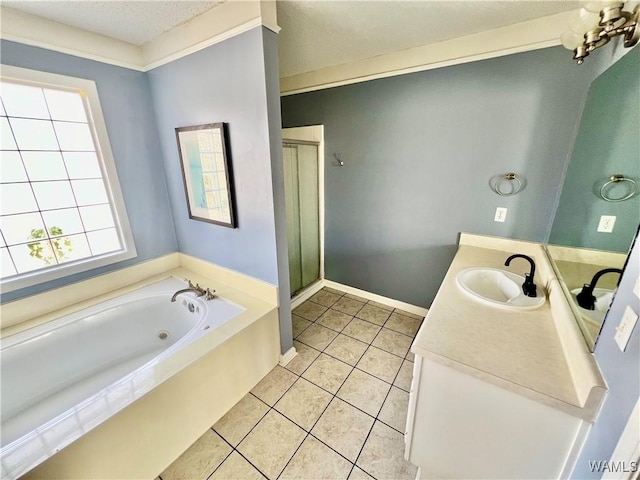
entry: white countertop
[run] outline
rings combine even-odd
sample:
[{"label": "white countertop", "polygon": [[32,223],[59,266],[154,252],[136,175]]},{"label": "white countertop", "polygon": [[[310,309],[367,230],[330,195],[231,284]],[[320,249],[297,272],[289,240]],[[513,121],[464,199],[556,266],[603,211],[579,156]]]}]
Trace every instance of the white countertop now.
[{"label": "white countertop", "polygon": [[[496,308],[477,302],[459,290],[454,279],[459,271],[471,267],[489,267],[507,270],[522,275],[530,269],[528,262],[516,258],[508,268],[503,265],[507,257],[515,253],[523,253],[533,257],[537,267],[535,279],[539,295],[548,295],[548,289],[553,287],[554,275],[542,246],[535,243],[501,240],[498,249],[461,244],[411,349],[413,353],[435,360],[474,376],[586,420],[593,421],[599,407],[595,408],[576,387],[575,369],[571,364],[574,360],[568,353],[557,325],[558,319],[549,299],[539,309],[516,311]],[[595,362],[585,346],[583,352],[577,352],[581,362]],[[595,386],[604,387],[604,382],[598,379]],[[571,318],[562,321],[575,321]]]}]

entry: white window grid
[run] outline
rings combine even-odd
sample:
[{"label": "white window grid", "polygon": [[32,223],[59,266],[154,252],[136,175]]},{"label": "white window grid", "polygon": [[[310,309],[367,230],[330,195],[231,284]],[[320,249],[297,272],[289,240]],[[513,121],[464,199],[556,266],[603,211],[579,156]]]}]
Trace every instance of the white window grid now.
[{"label": "white window grid", "polygon": [[[9,291],[134,257],[136,253],[113,161],[95,85],[90,81],[2,65],[2,85],[18,85],[40,89],[47,115],[42,112],[35,116],[14,114],[6,107],[4,98],[0,98],[0,119],[3,123],[2,163],[9,162],[8,157],[12,156],[14,165],[17,158],[25,178],[9,179],[2,175],[3,201],[15,190],[29,191],[31,200],[25,205],[4,201],[0,206],[3,221],[0,233],[0,250],[2,254],[2,290]],[[72,93],[83,106],[75,112],[75,118],[61,118],[51,111],[47,93],[61,92]],[[26,143],[17,131],[19,124],[23,131],[26,123],[32,131],[47,132],[55,144],[37,145],[48,134],[32,135],[35,146]],[[18,217],[40,227],[29,231],[30,235],[9,233],[5,227],[17,221]],[[66,228],[60,231],[55,219],[67,218]],[[26,251],[35,260],[29,266],[23,261]],[[57,173],[45,172],[58,162]],[[39,156],[48,158],[49,163],[33,160]],[[21,254],[21,264],[15,260]]]}]

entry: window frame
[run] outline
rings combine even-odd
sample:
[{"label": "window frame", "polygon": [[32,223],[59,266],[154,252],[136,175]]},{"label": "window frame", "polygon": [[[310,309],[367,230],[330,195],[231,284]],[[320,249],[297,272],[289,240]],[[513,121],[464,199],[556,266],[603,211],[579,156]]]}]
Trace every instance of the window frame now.
[{"label": "window frame", "polygon": [[123,247],[119,250],[48,267],[0,279],[0,289],[5,293],[44,283],[137,257],[137,252],[123,196],[98,94],[96,83],[91,80],[12,66],[1,64],[0,69],[0,80],[8,80],[15,83],[78,93],[82,97],[105,187],[114,218],[115,227]]}]

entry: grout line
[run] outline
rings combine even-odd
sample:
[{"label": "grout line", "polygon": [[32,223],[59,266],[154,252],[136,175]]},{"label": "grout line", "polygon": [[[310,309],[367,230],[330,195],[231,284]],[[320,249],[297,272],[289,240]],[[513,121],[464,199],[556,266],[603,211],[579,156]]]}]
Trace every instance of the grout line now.
[{"label": "grout line", "polygon": [[233,452],[235,450],[234,447],[227,442],[226,439],[219,434],[217,432],[213,431],[213,426],[209,428],[218,436],[228,445],[230,446],[231,450],[220,463],[206,478],[208,480],[222,465],[230,456]]}]

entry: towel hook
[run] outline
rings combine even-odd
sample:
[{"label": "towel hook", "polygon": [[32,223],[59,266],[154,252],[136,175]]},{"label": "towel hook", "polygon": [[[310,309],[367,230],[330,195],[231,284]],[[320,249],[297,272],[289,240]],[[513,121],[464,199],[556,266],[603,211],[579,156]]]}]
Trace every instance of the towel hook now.
[{"label": "towel hook", "polygon": [[333,153],[335,159],[336,159],[338,166],[343,167],[344,165],[344,161],[343,163],[341,154],[337,153]]},{"label": "towel hook", "polygon": [[[637,190],[637,186],[636,182],[632,179],[624,177],[624,175],[620,174],[615,174],[610,177],[608,181],[603,184],[600,189],[600,195],[603,200],[610,202],[621,202],[631,198],[635,195]],[[613,198],[609,196],[606,190],[608,186],[618,183],[623,183],[625,182],[629,183],[629,192],[627,195],[617,198]]]}]

